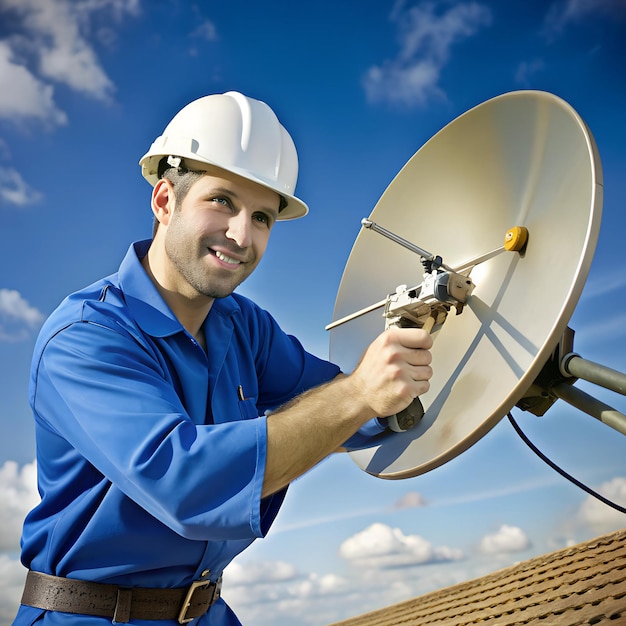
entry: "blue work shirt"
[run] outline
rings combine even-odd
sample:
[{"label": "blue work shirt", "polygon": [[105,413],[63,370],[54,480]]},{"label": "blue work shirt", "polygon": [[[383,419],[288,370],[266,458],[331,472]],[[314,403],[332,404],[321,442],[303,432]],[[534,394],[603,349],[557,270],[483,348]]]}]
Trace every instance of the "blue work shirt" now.
[{"label": "blue work shirt", "polygon": [[[134,587],[183,588],[210,569],[210,580],[217,579],[226,565],[250,544],[267,533],[283,501],[286,490],[261,499],[267,447],[266,413],[306,390],[336,377],[340,368],[307,353],[296,339],[284,333],[268,313],[238,294],[215,300],[205,323],[206,353],[175,317],[140,264],[151,242],[143,241],[131,246],[118,272],[66,298],[45,323],[35,346],[29,392],[36,425],[38,484],[42,502],[26,517],[22,539],[22,562],[29,569],[58,576]],[[44,613],[41,624],[105,624],[110,619],[62,614],[21,606],[14,625],[30,624]],[[208,626],[240,624],[221,598],[197,623]],[[377,423],[367,432],[378,433],[384,428]]]}]

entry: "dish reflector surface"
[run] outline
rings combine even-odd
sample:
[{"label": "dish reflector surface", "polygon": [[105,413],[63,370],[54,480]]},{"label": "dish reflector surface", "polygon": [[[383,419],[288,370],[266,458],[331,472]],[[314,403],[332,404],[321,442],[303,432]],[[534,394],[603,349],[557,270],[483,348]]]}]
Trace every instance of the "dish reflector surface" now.
[{"label": "dish reflector surface", "polygon": [[[523,253],[506,251],[477,265],[469,275],[476,286],[460,316],[451,311],[435,337],[432,351],[434,372],[429,392],[420,397],[426,412],[420,423],[407,433],[387,433],[375,447],[349,453],[364,471],[382,478],[406,478],[427,472],[451,460],[487,433],[524,395],[556,347],[580,296],[593,256],[601,220],[602,180],[600,161],[592,135],[576,111],[563,100],[547,92],[519,91],[493,98],[457,118],[426,143],[400,171],[379,200],[369,218],[389,230],[443,258],[443,262],[454,269],[503,245],[504,232],[517,225],[528,228],[529,240]],[[333,320],[382,300],[399,285],[419,286],[423,275],[419,256],[374,232],[363,230],[358,234],[338,289]],[[330,341],[331,359],[351,372],[365,348],[385,328],[381,308],[332,329]]]}]

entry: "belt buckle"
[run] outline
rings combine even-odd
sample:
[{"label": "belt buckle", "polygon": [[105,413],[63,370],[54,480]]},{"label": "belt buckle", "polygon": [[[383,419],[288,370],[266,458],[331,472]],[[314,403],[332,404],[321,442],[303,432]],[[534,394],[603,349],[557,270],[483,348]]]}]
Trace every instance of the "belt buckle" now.
[{"label": "belt buckle", "polygon": [[213,594],[209,603],[208,607],[210,607],[216,599],[216,595],[219,594],[219,584],[211,582],[210,580],[198,580],[192,582],[188,590],[182,605],[178,618],[178,624],[184,624],[189,623],[199,616],[187,618],[187,612],[191,604],[192,597],[197,589],[210,586],[213,586]]}]

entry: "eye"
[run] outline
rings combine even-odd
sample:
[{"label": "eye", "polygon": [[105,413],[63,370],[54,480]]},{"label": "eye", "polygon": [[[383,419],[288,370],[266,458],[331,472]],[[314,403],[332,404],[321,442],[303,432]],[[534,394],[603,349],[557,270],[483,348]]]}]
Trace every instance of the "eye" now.
[{"label": "eye", "polygon": [[269,215],[265,213],[261,212],[253,213],[253,219],[258,223],[266,226],[270,229],[273,224],[273,218]]},{"label": "eye", "polygon": [[228,198],[224,196],[216,196],[210,198],[210,202],[217,203],[229,208],[232,208],[232,204],[229,198]]}]

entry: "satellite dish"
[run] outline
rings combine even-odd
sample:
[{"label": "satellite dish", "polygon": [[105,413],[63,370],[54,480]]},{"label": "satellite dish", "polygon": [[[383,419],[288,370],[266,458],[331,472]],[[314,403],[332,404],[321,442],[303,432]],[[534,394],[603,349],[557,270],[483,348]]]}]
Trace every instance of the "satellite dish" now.
[{"label": "satellite dish", "polygon": [[[429,392],[420,397],[425,414],[411,430],[387,433],[371,448],[350,452],[352,459],[365,471],[381,478],[398,479],[419,475],[446,463],[479,440],[525,397],[559,347],[586,280],[599,233],[603,190],[600,160],[593,137],[583,120],[567,102],[547,92],[517,91],[488,100],[457,118],[432,138],[407,162],[381,197],[355,241],[338,290],[330,336],[331,358],[347,371],[353,369],[366,346],[385,328],[385,315],[390,305],[390,293],[416,302],[430,275],[428,261],[471,282],[471,290],[460,306],[443,305],[444,321],[433,328],[433,375]],[[506,240],[527,232],[528,240],[508,248]]]}]

